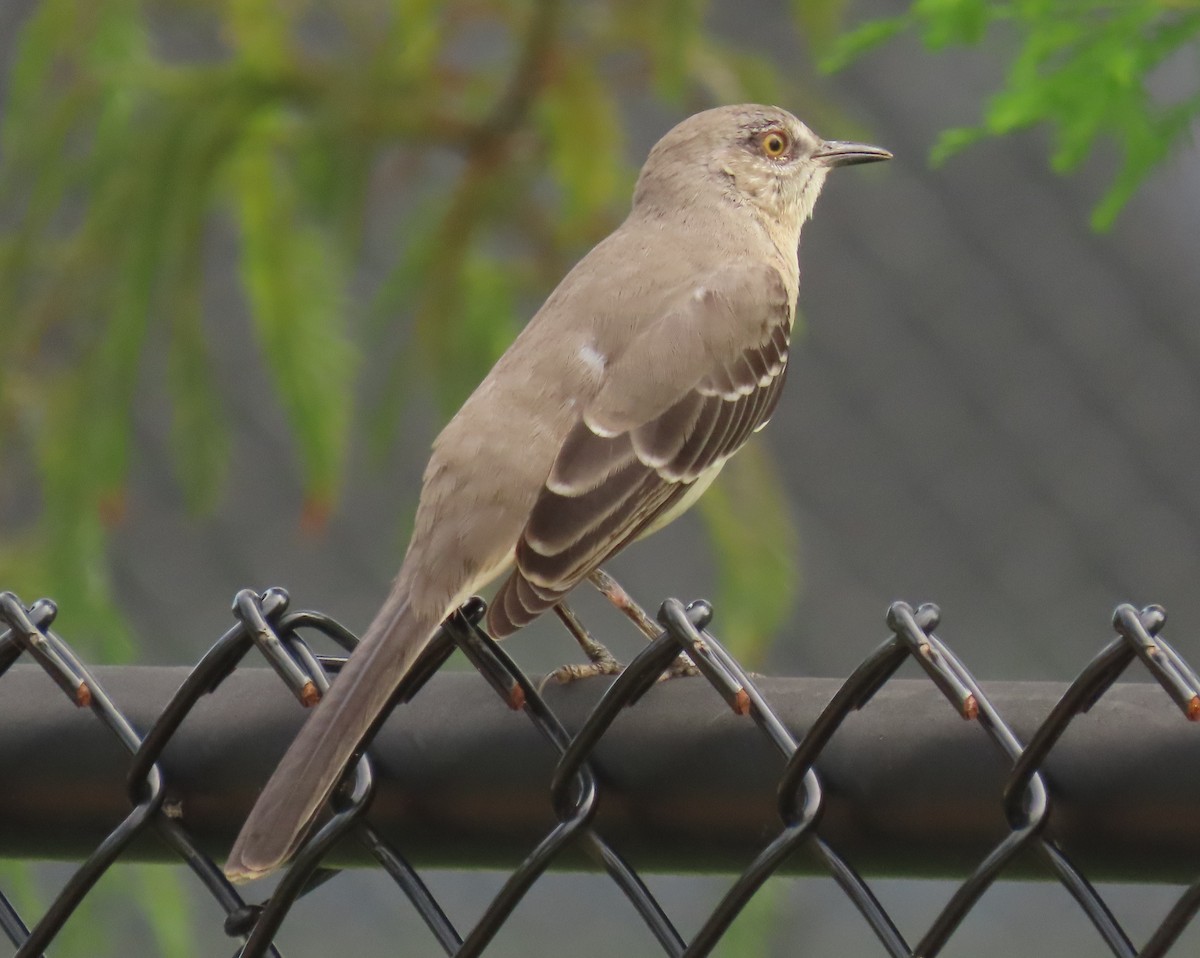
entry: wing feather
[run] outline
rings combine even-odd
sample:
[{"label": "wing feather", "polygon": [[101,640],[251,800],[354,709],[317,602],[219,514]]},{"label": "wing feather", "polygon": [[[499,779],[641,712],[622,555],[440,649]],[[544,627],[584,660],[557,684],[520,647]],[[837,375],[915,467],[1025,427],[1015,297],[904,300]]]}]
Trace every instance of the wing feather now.
[{"label": "wing feather", "polygon": [[515,549],[516,566],[490,606],[489,627],[500,638],[548,610],[589,573],[675,507],[697,479],[720,466],[775,409],[786,370],[793,307],[780,274],[772,268],[755,265],[727,269],[700,291],[682,290],[677,308],[649,327],[608,368],[597,395],[567,435]]},{"label": "wing feather", "polygon": [[660,416],[630,431],[634,451],[638,460],[646,466],[660,468],[672,460],[694,430],[699,416],[703,410],[705,397],[692,390]]},{"label": "wing feather", "polygon": [[559,589],[569,582],[572,586],[586,575],[610,553],[612,543],[623,541],[628,530],[653,519],[672,494],[676,484],[663,481],[653,470],[646,468],[641,482],[624,498],[619,508],[614,509],[556,553],[548,554],[536,551],[524,537],[516,548],[517,571],[539,587],[548,590]]},{"label": "wing feather", "polygon": [[694,428],[670,464],[670,475],[679,481],[688,482],[694,481],[703,470],[703,466],[698,468],[698,462],[711,465],[712,459],[704,454],[710,442],[720,442],[726,431],[736,407],[735,402],[726,400],[716,395],[706,395],[705,407]]},{"label": "wing feather", "polygon": [[628,436],[622,434],[610,437],[599,436],[579,422],[568,435],[551,471],[546,484],[547,488],[563,496],[582,495],[598,487],[611,475],[627,465],[636,461],[636,455]]},{"label": "wing feather", "polygon": [[613,473],[600,485],[580,495],[566,495],[547,489],[538,497],[524,531],[523,538],[529,548],[544,555],[555,555],[600,524],[611,514],[625,505],[635,488],[646,480],[646,468],[632,458],[629,462]]}]

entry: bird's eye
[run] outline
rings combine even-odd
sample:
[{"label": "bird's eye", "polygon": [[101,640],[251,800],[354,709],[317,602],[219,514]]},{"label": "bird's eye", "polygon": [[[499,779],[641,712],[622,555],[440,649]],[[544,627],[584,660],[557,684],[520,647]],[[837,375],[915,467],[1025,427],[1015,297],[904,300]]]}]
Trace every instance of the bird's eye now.
[{"label": "bird's eye", "polygon": [[770,130],[764,134],[761,140],[761,148],[765,155],[771,158],[778,158],[785,154],[791,144],[788,136],[783,130]]}]

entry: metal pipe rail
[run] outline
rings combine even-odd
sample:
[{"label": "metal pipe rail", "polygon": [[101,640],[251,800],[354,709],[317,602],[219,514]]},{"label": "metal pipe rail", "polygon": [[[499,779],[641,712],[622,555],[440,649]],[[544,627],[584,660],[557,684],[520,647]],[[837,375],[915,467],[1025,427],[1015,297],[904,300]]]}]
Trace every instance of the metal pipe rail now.
[{"label": "metal pipe rail", "polygon": [[[928,679],[892,679],[842,723],[814,765],[826,792],[819,833],[863,874],[934,876],[965,874],[1008,833],[1002,794],[1012,769],[975,722],[962,720]],[[739,872],[778,828],[777,790],[784,762],[748,717],[735,715],[703,679],[679,679],[657,685],[620,715],[593,752],[591,762],[602,788],[594,828],[640,870]],[[524,716],[508,709],[477,673],[441,671],[387,722],[371,746],[376,789],[367,820],[417,866],[515,868],[556,822],[548,788],[559,754]],[[1092,880],[1192,882],[1200,859],[1200,733],[1177,714],[1156,684],[1123,682],[1111,687],[1087,714],[1077,717],[1040,767],[1053,798],[1047,831]],[[129,810],[129,754],[86,709],[71,710],[42,668],[16,665],[0,678],[0,857],[81,859],[93,852]],[[306,714],[269,669],[242,667],[194,707],[161,754],[167,811],[182,822],[201,850],[221,861],[256,794]],[[140,735],[148,730],[190,670],[183,668],[115,667],[91,672]],[[756,683],[786,727],[800,741],[842,684],[836,680],[763,678]],[[1021,741],[1029,742],[1065,690],[1057,684],[998,682],[985,686],[991,703]],[[545,700],[570,733],[581,727],[612,680],[595,679],[545,690]],[[122,854],[125,859],[179,860],[155,830],[147,830]],[[323,862],[335,866],[374,864],[366,846],[348,837]],[[1052,877],[1042,857],[1023,853],[1005,870],[1005,877]],[[783,871],[825,873],[823,862],[800,853],[787,861]],[[596,868],[591,858],[568,852],[553,863],[558,868]]]}]

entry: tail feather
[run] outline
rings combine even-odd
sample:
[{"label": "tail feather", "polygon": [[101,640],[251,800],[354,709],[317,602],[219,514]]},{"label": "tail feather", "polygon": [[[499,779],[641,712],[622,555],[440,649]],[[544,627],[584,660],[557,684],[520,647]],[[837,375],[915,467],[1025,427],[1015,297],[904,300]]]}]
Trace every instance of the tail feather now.
[{"label": "tail feather", "polygon": [[404,675],[430,640],[440,621],[414,613],[406,595],[395,589],[374,620],[363,639],[302,728],[260,794],[233,847],[225,867],[225,875],[237,883],[258,878],[278,868],[294,853],[364,737],[371,731]]}]

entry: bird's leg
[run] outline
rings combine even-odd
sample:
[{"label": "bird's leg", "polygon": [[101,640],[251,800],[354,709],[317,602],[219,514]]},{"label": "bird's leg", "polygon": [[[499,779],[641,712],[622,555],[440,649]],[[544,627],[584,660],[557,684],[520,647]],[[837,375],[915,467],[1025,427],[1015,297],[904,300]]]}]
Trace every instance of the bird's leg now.
[{"label": "bird's leg", "polygon": [[[633,622],[649,641],[657,639],[662,630],[615,579],[602,569],[597,568],[587,576],[590,583],[620,611]],[[681,653],[664,674],[664,678],[699,674],[699,670],[685,653]]]},{"label": "bird's leg", "polygon": [[656,639],[661,633],[661,629],[645,612],[617,581],[602,569],[597,568],[587,576],[590,583],[620,611],[633,622],[638,629],[650,640]]},{"label": "bird's leg", "polygon": [[609,650],[591,635],[586,627],[566,602],[560,602],[553,608],[556,614],[579,644],[589,661],[595,665],[604,667],[613,673],[620,671],[621,666]]},{"label": "bird's leg", "polygon": [[588,664],[570,664],[562,666],[546,676],[538,690],[551,680],[564,684],[595,675],[613,675],[620,672],[623,666],[602,643],[594,639],[582,622],[570,607],[564,602],[560,602],[554,606],[554,612],[578,643],[589,660]]},{"label": "bird's leg", "polygon": [[[542,687],[552,679],[561,685],[596,675],[611,675],[619,673],[623,666],[604,645],[595,639],[571,608],[564,601],[554,605],[554,612],[578,643],[589,660],[587,664],[567,664],[553,671],[542,681]],[[661,629],[617,581],[602,569],[596,569],[587,577],[593,586],[633,623],[648,640],[655,640],[661,633]],[[663,678],[700,674],[686,654],[681,653],[664,674]]]}]

